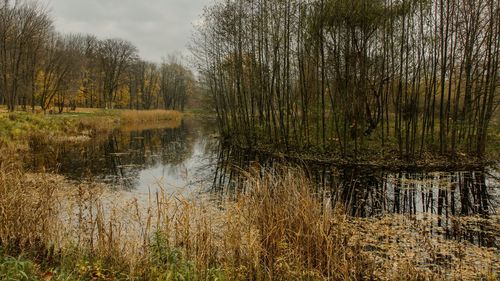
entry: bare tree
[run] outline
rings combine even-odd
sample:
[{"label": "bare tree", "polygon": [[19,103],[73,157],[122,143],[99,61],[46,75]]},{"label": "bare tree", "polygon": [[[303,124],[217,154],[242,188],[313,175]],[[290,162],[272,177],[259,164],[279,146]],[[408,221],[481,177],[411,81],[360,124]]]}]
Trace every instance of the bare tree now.
[{"label": "bare tree", "polygon": [[[8,1],[4,1],[0,9],[0,57],[1,91],[3,94],[3,99],[7,105],[9,111],[14,111],[18,102],[19,92],[27,77],[26,73],[33,73],[33,68],[36,68],[36,62],[34,65],[32,60],[36,59],[36,53],[39,49],[40,43],[47,31],[52,28],[52,23],[43,8],[35,2],[15,1],[13,4]],[[24,94],[24,104],[26,104],[26,94]],[[24,90],[30,89],[32,87],[25,87]],[[25,68],[31,68],[29,71]],[[29,78],[33,79],[33,75]]]},{"label": "bare tree", "polygon": [[192,89],[194,82],[193,74],[180,63],[180,59],[172,56],[161,65],[160,93],[163,99],[164,108],[169,109],[179,110],[183,111],[190,91]]},{"label": "bare tree", "polygon": [[71,35],[63,36],[54,32],[49,38],[43,54],[43,61],[39,76],[40,80],[39,85],[39,91],[38,95],[41,108],[45,111],[55,102],[58,107],[59,112],[62,112],[66,100],[71,93],[77,93],[80,84],[82,71],[82,58],[78,48],[79,48],[78,38]]},{"label": "bare tree", "polygon": [[136,47],[127,41],[119,39],[107,39],[98,42],[97,54],[102,77],[102,90],[104,103],[106,108],[113,108],[116,97],[117,91],[121,85],[125,83],[125,71],[137,57],[137,51]]},{"label": "bare tree", "polygon": [[[396,148],[401,158],[421,157],[427,151],[455,157],[457,150],[480,157],[484,152],[489,123],[498,103],[498,68],[499,0],[365,0],[355,1],[337,0],[289,1],[267,0],[230,0],[213,4],[205,10],[202,23],[197,29],[192,48],[199,71],[213,101],[222,133],[250,146],[264,142],[285,150],[294,150],[325,155],[325,152],[356,158],[366,149],[376,153],[391,153]],[[389,143],[396,144],[395,148],[385,146]]]}]

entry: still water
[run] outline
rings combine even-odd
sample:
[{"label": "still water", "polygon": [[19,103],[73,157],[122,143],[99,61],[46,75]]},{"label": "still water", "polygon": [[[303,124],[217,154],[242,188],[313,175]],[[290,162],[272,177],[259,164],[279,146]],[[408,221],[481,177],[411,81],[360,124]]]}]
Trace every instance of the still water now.
[{"label": "still water", "polygon": [[[216,136],[216,128],[214,120],[201,120],[187,119],[177,127],[149,128],[123,128],[82,143],[65,143],[52,146],[32,147],[32,153],[28,157],[29,166],[35,170],[48,170],[62,174],[73,181],[90,180],[106,183],[114,188],[123,189],[137,196],[146,195],[160,187],[167,191],[180,192],[187,196],[210,195],[216,198],[230,198],[242,192],[239,171],[248,169],[258,163],[260,167],[272,168],[279,161],[223,145]],[[341,205],[351,216],[366,217],[381,216],[389,213],[406,214],[416,218],[421,218],[427,215],[436,215],[440,218],[433,223],[437,232],[449,238],[465,240],[488,247],[500,247],[499,226],[495,218],[500,206],[500,175],[497,170],[490,167],[471,171],[428,171],[424,172],[404,171],[393,172],[355,168],[339,168],[330,166],[306,165],[308,177],[317,184],[319,195],[330,200],[335,205]],[[456,217],[465,219],[457,224]]]},{"label": "still water", "polygon": [[34,148],[29,162],[31,167],[37,170],[46,169],[63,175],[72,180],[90,180],[105,183],[113,187],[127,190],[132,193],[143,194],[154,190],[160,187],[167,190],[205,191],[211,187],[207,185],[215,167],[215,159],[218,142],[215,135],[214,121],[188,120],[183,122],[177,127],[156,128],[152,129],[124,128],[114,130],[110,135],[96,137],[90,141],[81,143],[61,143],[41,149]]}]

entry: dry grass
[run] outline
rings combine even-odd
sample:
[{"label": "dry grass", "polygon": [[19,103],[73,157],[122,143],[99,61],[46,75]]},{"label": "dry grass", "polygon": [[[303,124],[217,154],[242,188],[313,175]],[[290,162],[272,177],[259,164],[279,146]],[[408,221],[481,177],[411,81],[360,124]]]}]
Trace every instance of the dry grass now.
[{"label": "dry grass", "polygon": [[119,115],[121,120],[125,123],[145,123],[150,122],[169,121],[173,121],[182,119],[182,115],[180,112],[171,110],[122,110],[124,111],[119,111]]},{"label": "dry grass", "polygon": [[154,110],[150,111],[112,110],[81,109],[76,112],[54,115],[34,114],[25,112],[7,113],[0,113],[0,146],[14,146],[27,148],[29,144],[39,144],[43,145],[49,142],[60,142],[64,141],[77,142],[81,142],[89,140],[94,137],[107,134],[115,128],[121,127],[127,130],[143,129],[148,128],[172,128],[180,126],[182,118],[182,114],[175,111]]},{"label": "dry grass", "polygon": [[137,199],[128,193],[111,191],[102,185],[88,183],[72,183],[57,175],[23,173],[10,151],[4,149],[0,158],[0,254],[15,256],[23,255],[34,263],[39,279],[45,274],[54,274],[54,280],[105,280],[128,279],[155,280],[427,280],[497,280],[499,260],[498,249],[486,249],[465,243],[444,240],[429,233],[428,224],[413,221],[401,216],[389,216],[378,219],[356,219],[346,216],[342,210],[332,208],[330,202],[319,199],[301,172],[290,168],[259,176],[255,173],[245,175],[246,192],[234,201],[216,203],[204,198],[190,200],[163,191]]},{"label": "dry grass", "polygon": [[143,131],[145,130],[166,129],[172,129],[177,128],[181,126],[182,119],[177,119],[173,120],[167,120],[148,123],[128,123],[122,124],[119,129],[123,132]]},{"label": "dry grass", "polygon": [[77,109],[73,112],[80,113],[98,113],[103,110],[99,108],[75,108]]}]

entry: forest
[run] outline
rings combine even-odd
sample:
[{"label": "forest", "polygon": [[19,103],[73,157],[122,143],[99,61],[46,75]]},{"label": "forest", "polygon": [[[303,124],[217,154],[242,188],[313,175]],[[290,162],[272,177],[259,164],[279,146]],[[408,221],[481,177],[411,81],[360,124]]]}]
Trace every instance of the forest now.
[{"label": "forest", "polygon": [[62,112],[66,106],[74,109],[78,106],[87,108],[162,109],[184,110],[187,98],[195,89],[193,73],[182,63],[182,59],[175,55],[171,55],[160,64],[149,62],[141,59],[138,54],[138,50],[132,43],[125,40],[112,38],[100,39],[88,34],[62,34],[56,30],[48,12],[40,2],[2,0],[0,4],[0,104],[7,106],[9,111],[13,111],[19,106],[22,110]]},{"label": "forest", "polygon": [[221,129],[224,135],[248,147],[269,145],[284,151],[305,151],[307,155],[328,153],[356,158],[367,152],[384,151],[383,147],[395,147],[385,153],[396,154],[403,159],[421,158],[425,153],[455,157],[459,155],[484,156],[489,128],[499,103],[500,2],[496,0],[315,0],[274,1],[268,0],[234,0],[220,2],[204,10],[203,24],[198,26],[193,48],[203,80],[213,99]]}]

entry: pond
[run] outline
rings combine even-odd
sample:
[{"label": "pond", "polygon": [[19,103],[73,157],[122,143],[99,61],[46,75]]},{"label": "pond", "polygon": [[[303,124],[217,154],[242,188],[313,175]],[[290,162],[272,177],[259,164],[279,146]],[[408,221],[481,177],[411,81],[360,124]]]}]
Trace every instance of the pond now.
[{"label": "pond", "polygon": [[[255,168],[256,164],[263,170],[277,165],[280,161],[223,144],[217,137],[215,121],[208,119],[186,119],[177,127],[167,126],[158,128],[122,128],[84,143],[66,143],[41,147],[33,147],[27,161],[30,168],[37,171],[46,170],[59,173],[71,180],[89,180],[106,183],[115,188],[122,189],[136,196],[146,196],[160,187],[168,191],[181,193],[186,196],[209,195],[216,200],[232,198],[242,191],[238,171]],[[468,171],[387,171],[356,167],[342,168],[325,165],[302,164],[307,171],[307,175],[317,186],[319,195],[330,200],[334,206],[342,206],[351,216],[364,217],[375,217],[393,213],[404,214],[421,220],[429,216],[434,218],[431,223],[433,232],[454,239],[465,240],[484,246],[500,248],[499,228],[495,218],[500,205],[499,172],[492,167]]]},{"label": "pond", "polygon": [[171,127],[169,123],[163,128],[120,128],[105,136],[99,136],[87,142],[74,143],[68,142],[51,145],[40,148],[33,148],[28,163],[29,167],[38,171],[43,169],[61,174],[72,180],[89,180],[101,182],[117,188],[124,189],[132,193],[141,194],[148,193],[158,187],[178,191],[183,188],[187,192],[205,187],[215,167],[215,159],[218,140],[214,135],[215,129],[213,121],[188,120],[182,121],[179,127]]}]

